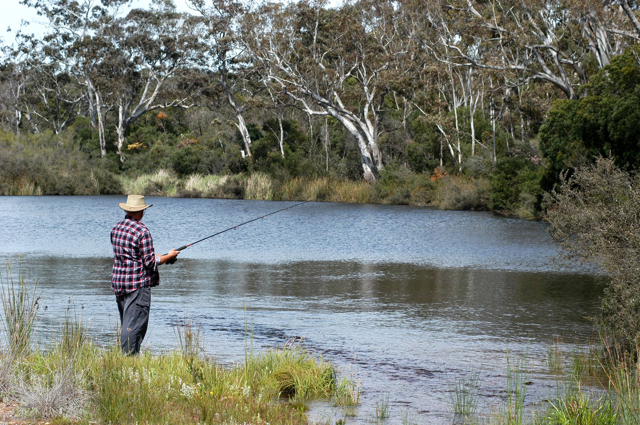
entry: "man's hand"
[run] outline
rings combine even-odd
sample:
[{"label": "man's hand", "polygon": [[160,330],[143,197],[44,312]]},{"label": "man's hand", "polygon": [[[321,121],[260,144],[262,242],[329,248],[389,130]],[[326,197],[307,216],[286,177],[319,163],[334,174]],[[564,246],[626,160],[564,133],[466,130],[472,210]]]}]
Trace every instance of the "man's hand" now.
[{"label": "man's hand", "polygon": [[174,249],[172,249],[169,253],[165,254],[159,256],[160,259],[159,264],[161,265],[166,263],[167,264],[174,264],[177,259],[178,254],[181,252]]}]

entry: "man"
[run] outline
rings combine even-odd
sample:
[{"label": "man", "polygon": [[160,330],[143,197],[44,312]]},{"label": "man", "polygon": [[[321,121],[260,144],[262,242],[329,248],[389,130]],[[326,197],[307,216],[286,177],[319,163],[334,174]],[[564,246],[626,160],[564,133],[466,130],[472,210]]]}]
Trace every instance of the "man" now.
[{"label": "man", "polygon": [[115,294],[121,321],[121,344],[123,352],[128,355],[133,355],[139,353],[141,343],[147,331],[150,306],[150,287],[159,285],[159,277],[157,266],[175,259],[180,252],[172,249],[168,254],[156,256],[151,235],[148,229],[141,221],[147,208],[153,206],[145,204],[144,196],[138,195],[129,195],[126,203],[119,203],[119,207],[126,212],[125,218],[114,226],[111,232],[111,241],[114,252],[114,261],[112,271],[111,287]]}]

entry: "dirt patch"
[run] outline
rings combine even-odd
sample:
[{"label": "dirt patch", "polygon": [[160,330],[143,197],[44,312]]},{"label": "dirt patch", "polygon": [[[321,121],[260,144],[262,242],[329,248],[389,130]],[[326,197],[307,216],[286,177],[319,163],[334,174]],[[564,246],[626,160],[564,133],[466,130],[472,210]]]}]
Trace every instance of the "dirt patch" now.
[{"label": "dirt patch", "polygon": [[0,425],[28,424],[40,424],[38,425],[48,424],[49,422],[30,420],[18,417],[14,414],[18,405],[14,403],[0,403]]}]

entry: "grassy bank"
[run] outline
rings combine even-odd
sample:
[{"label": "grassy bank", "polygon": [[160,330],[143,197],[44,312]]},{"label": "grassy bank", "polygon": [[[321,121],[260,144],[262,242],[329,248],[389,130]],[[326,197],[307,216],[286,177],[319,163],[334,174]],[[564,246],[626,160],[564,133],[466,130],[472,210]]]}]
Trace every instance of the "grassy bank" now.
[{"label": "grassy bank", "polygon": [[160,144],[144,154],[129,153],[128,160],[122,163],[111,153],[102,157],[82,143],[83,131],[76,130],[59,136],[47,133],[20,136],[0,131],[0,196],[21,195],[64,195],[139,194],[178,197],[195,197],[228,199],[295,200],[427,206],[450,210],[487,210],[528,218],[538,218],[540,214],[542,166],[534,166],[518,157],[504,158],[496,162],[478,158],[461,175],[457,170],[443,168],[415,170],[405,164],[393,163],[382,169],[375,184],[369,184],[357,177],[360,171],[344,169],[330,171],[312,166],[268,166],[260,161],[227,158],[223,161],[228,167],[185,167],[179,159],[190,151],[189,161],[201,161],[213,148],[200,146],[198,154],[189,147],[176,149]]},{"label": "grassy bank", "polygon": [[123,356],[119,347],[97,347],[89,337],[81,319],[70,312],[62,323],[57,337],[50,340],[45,347],[35,347],[32,339],[39,303],[35,289],[20,278],[15,283],[9,271],[3,288],[4,326],[5,349],[0,356],[0,394],[4,402],[18,403],[17,414],[28,420],[52,420],[56,423],[208,423],[295,424],[306,423],[305,404],[307,400],[323,398],[344,406],[357,395],[352,384],[345,379],[338,381],[333,366],[295,346],[273,350],[260,355],[246,354],[245,361],[232,367],[222,367],[202,354],[202,339],[198,328],[188,321],[177,326],[177,349],[169,353],[153,355],[147,352],[131,357]]},{"label": "grassy bank", "polygon": [[[148,195],[179,197],[193,197],[231,199],[278,200],[287,201],[299,200],[356,203],[414,205],[456,210],[490,210],[490,185],[488,180],[480,178],[471,178],[445,175],[435,178],[431,175],[409,174],[400,179],[385,179],[372,184],[361,181],[342,180],[327,177],[305,178],[294,178],[283,182],[275,179],[266,174],[258,172],[248,175],[205,176],[192,175],[182,179],[168,171],[162,170],[153,174],[143,175],[134,178],[120,177],[123,193],[138,193]],[[535,216],[534,206],[522,212],[522,216],[529,218]]]}]

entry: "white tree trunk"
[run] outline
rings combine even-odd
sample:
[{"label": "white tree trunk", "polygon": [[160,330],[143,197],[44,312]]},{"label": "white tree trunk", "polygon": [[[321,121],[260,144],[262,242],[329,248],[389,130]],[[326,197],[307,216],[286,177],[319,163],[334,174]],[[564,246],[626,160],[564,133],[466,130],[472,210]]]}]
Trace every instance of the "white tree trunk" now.
[{"label": "white tree trunk", "polygon": [[116,144],[117,152],[120,158],[120,162],[124,162],[124,154],[122,149],[125,141],[126,141],[126,131],[128,124],[125,117],[125,108],[121,102],[119,102],[118,109],[118,124],[116,128],[117,138]]},{"label": "white tree trunk", "polygon": [[102,110],[103,110],[100,96],[98,92],[94,91],[96,102],[96,112],[99,141],[100,149],[101,153],[101,157],[105,157],[107,152],[106,151],[106,143],[105,130],[104,119]]},{"label": "white tree trunk", "polygon": [[337,113],[332,107],[328,109],[329,114],[338,120],[347,130],[350,133],[356,138],[361,155],[361,160],[363,171],[363,176],[366,181],[370,183],[376,182],[378,175],[378,170],[373,160],[369,150],[367,141],[358,129],[356,125],[345,117]]},{"label": "white tree trunk", "polygon": [[240,132],[242,137],[246,152],[246,156],[252,156],[250,146],[252,141],[250,136],[246,122],[243,115],[241,111],[236,110],[236,115],[237,121],[236,126]]},{"label": "white tree trunk", "polygon": [[278,111],[278,119],[280,134],[279,140],[279,144],[281,155],[281,156],[284,160],[285,157],[284,148],[283,149],[284,141],[284,132],[282,120],[282,115],[280,111]]}]

